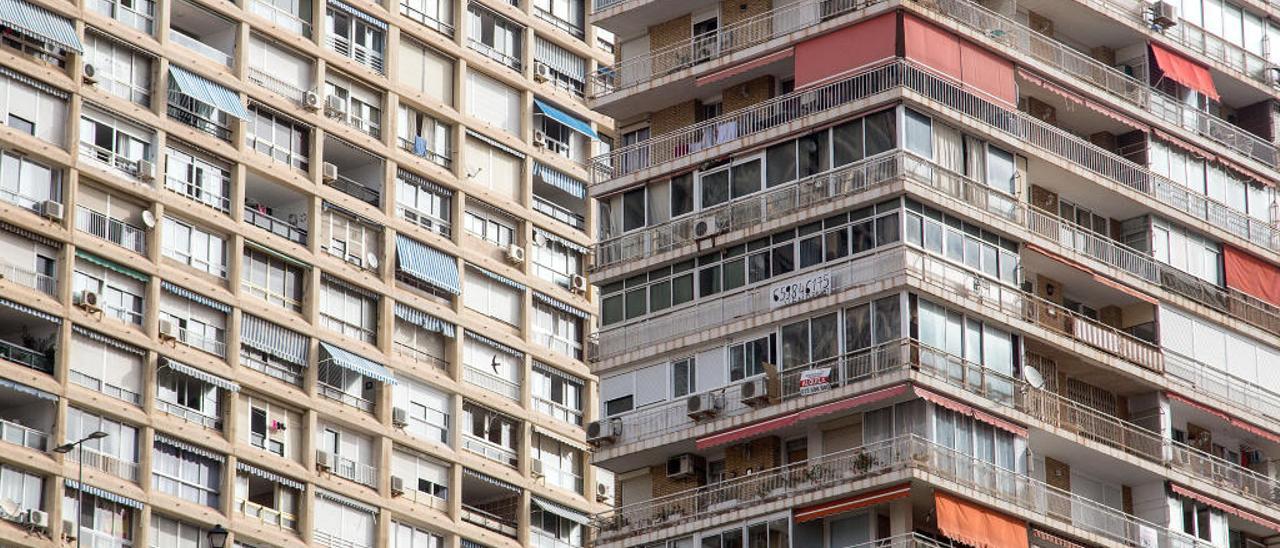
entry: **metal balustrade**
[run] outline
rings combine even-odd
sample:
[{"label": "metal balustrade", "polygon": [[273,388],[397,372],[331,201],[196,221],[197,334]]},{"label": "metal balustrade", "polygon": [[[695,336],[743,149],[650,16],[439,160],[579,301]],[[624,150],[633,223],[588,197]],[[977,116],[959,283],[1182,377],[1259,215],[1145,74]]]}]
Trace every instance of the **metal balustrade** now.
[{"label": "metal balustrade", "polygon": [[425,12],[410,5],[403,0],[399,2],[401,14],[408,18],[435,30],[449,37],[453,37],[455,30],[453,26],[447,22],[441,20],[434,15]]},{"label": "metal balustrade", "polygon": [[[225,213],[229,212],[230,202],[229,197],[224,194],[219,194],[206,190],[202,184],[179,177],[166,175],[166,188],[196,202],[204,204]],[[230,188],[230,178],[221,178],[221,184],[223,188]]]},{"label": "metal balustrade", "polygon": [[227,114],[201,102],[187,95],[171,90],[168,96],[167,113],[170,118],[196,129],[214,136],[224,141],[230,142],[232,136],[231,119]]},{"label": "metal balustrade", "polygon": [[211,335],[203,333],[198,333],[189,329],[179,327],[178,332],[177,341],[183,344],[221,357],[225,357],[226,347],[222,330],[217,330]]},{"label": "metal balustrade", "polygon": [[325,184],[366,203],[376,206],[380,203],[381,193],[378,189],[371,188],[361,183],[343,175],[339,175],[333,180],[326,180]]},{"label": "metal balustrade", "polygon": [[1280,395],[1257,384],[1173,351],[1165,350],[1166,371],[1173,379],[1181,381],[1196,394],[1209,396],[1218,400],[1221,404],[1243,410],[1254,416],[1267,418],[1280,424]]},{"label": "metal balustrade", "polygon": [[317,383],[317,392],[322,396],[326,398],[360,410],[365,412],[372,413],[374,408],[374,402],[353,394],[348,393],[339,388],[327,384],[321,381]]},{"label": "metal balustrade", "polygon": [[48,448],[49,434],[5,419],[0,419],[0,440],[13,444],[43,452]]},{"label": "metal balustrade", "polygon": [[472,435],[464,433],[462,437],[462,445],[464,449],[480,455],[491,460],[514,467],[517,465],[518,453],[517,449],[504,447]]},{"label": "metal balustrade", "polygon": [[57,281],[55,277],[37,272],[8,262],[0,257],[0,279],[33,289],[49,295],[55,295]]},{"label": "metal balustrade", "polygon": [[250,0],[248,3],[250,12],[265,18],[273,23],[306,37],[310,37],[312,27],[311,23],[269,2],[262,0]]},{"label": "metal balustrade", "polygon": [[[138,463],[125,461],[118,458],[87,447],[80,447],[77,451],[73,451],[66,454],[72,462],[82,463],[88,468],[104,472],[131,482],[136,482],[138,478]],[[83,460],[81,460],[81,451],[83,451]]]},{"label": "metal balustrade", "polygon": [[[1268,86],[1274,85],[1266,73],[1270,64],[1261,56],[1229,42],[1184,19],[1178,19],[1175,25],[1167,29],[1152,31],[1159,35],[1183,46],[1200,56],[1225,66],[1240,75]],[[1148,28],[1152,28],[1150,16],[1144,3],[1119,0],[1086,0],[1087,4],[1103,6],[1101,11],[1107,11],[1124,19],[1128,19]]]},{"label": "metal balustrade", "polygon": [[236,501],[235,506],[238,512],[251,519],[255,519],[266,525],[273,526],[284,529],[295,530],[297,525],[297,518],[294,514],[277,509],[267,507],[247,500],[242,499]]},{"label": "metal balustrade", "polygon": [[393,344],[393,350],[396,355],[401,356],[412,362],[426,364],[442,372],[447,372],[449,368],[449,360],[432,354],[426,351],[396,340]]},{"label": "metal balustrade", "polygon": [[384,73],[384,60],[383,53],[359,44],[354,44],[348,38],[330,34],[327,41],[330,49],[342,56],[352,59],[357,63],[370,68],[380,74]]},{"label": "metal balustrade", "polygon": [[147,161],[145,158],[135,159],[128,158],[122,154],[96,145],[92,143],[80,141],[80,157],[98,162],[123,173],[129,177],[136,180],[149,175],[141,173],[142,162]]},{"label": "metal balustrade", "polygon": [[517,71],[522,70],[522,64],[520,58],[499,50],[494,47],[474,38],[469,37],[467,43],[470,48],[495,61]]},{"label": "metal balustrade", "polygon": [[0,340],[0,359],[16,363],[41,372],[52,373],[53,369],[53,358],[52,353],[47,354],[6,340]]},{"label": "metal balustrade", "polygon": [[262,228],[272,233],[305,246],[307,239],[307,230],[299,227],[261,211],[257,208],[248,205],[244,206],[244,222]]},{"label": "metal balustrade", "polygon": [[515,538],[518,532],[518,522],[514,519],[509,519],[464,503],[462,506],[461,516],[462,520],[472,524]]},{"label": "metal balustrade", "polygon": [[579,230],[585,230],[585,217],[566,208],[534,194],[532,204],[532,209],[548,216],[562,223]]},{"label": "metal balustrade", "polygon": [[[1044,521],[1065,521],[1075,528],[1122,545],[1166,548],[1181,547],[1209,547],[1207,543],[1190,536],[1050,485],[1026,475],[957,451],[916,435],[909,435],[880,441],[736,478],[617,508],[593,516],[599,540],[606,542],[646,532],[672,528],[677,525],[783,500],[897,472],[928,474],[927,481],[947,487],[955,485],[998,500],[1032,514]],[[1153,536],[1156,544],[1145,544]]]},{"label": "metal balustrade", "polygon": [[209,429],[217,430],[221,430],[221,419],[217,417],[204,414],[203,412],[190,408],[182,404],[157,398],[156,401],[156,408],[165,413],[202,426]]},{"label": "metal balustrade", "polygon": [[246,79],[251,82],[267,90],[300,103],[304,101],[307,90],[298,87],[294,84],[280,79],[269,73],[266,69],[262,69],[255,67],[248,67],[246,71]]},{"label": "metal balustrade", "polygon": [[78,205],[76,216],[76,226],[80,230],[141,254],[145,254],[146,234],[145,230],[82,205]]},{"label": "metal balustrade", "polygon": [[[328,455],[332,463],[331,473],[335,475],[376,489],[378,477],[378,470],[373,466],[355,461],[349,458],[332,453]],[[322,460],[321,454],[326,452],[317,450],[317,461]]]},{"label": "metal balustrade", "polygon": [[111,397],[136,405],[141,405],[141,394],[125,388],[109,383],[104,382],[96,378],[74,369],[69,370],[69,377],[72,382],[85,388],[99,392]]},{"label": "metal balustrade", "polygon": [[[440,151],[435,150],[431,147],[425,145],[426,141],[424,136],[414,136],[414,139],[410,139],[401,137],[397,137],[397,142],[400,148],[417,156],[424,158],[445,168],[450,168],[452,161],[452,152],[447,149]],[[422,140],[424,145],[419,151],[418,140]]]},{"label": "metal balustrade", "polygon": [[464,380],[468,383],[505,397],[516,401],[520,400],[521,387],[519,383],[506,379],[471,366],[464,366],[463,371]]}]

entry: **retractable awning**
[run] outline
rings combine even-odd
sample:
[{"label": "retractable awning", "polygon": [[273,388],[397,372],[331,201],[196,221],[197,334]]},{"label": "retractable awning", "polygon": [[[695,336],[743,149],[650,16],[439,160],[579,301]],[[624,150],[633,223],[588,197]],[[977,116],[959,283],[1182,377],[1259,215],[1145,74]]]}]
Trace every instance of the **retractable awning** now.
[{"label": "retractable awning", "polygon": [[478,266],[471,264],[472,269],[489,278],[522,293],[526,288],[526,286],[516,281],[504,276]]},{"label": "retractable awning", "polygon": [[325,490],[317,489],[316,496],[347,507],[370,514],[377,514],[379,510],[376,506],[372,506],[336,493],[333,493]]},{"label": "retractable awning", "polygon": [[171,64],[169,68],[169,73],[178,92],[242,120],[248,120],[250,116],[238,93],[224,86],[215,83],[203,77]]},{"label": "retractable awning", "polygon": [[787,427],[804,420],[840,411],[889,399],[907,393],[910,387],[906,383],[886,388],[803,410],[762,422],[740,427],[701,438],[696,441],[697,449],[702,450],[754,437],[764,433]]},{"label": "retractable awning", "polygon": [[588,525],[591,519],[584,513],[538,497],[531,497],[531,501],[533,505],[547,512],[581,525]]},{"label": "retractable awning", "polygon": [[305,485],[301,482],[282,476],[273,472],[258,468],[242,461],[237,461],[237,468],[240,470],[250,474],[300,491],[305,489]]},{"label": "retractable awning", "polygon": [[1280,443],[1280,435],[1274,433],[1225,413],[1191,398],[1185,397],[1173,392],[1167,392],[1168,397],[1172,400],[1177,401],[1200,410],[1217,417],[1244,431],[1258,436],[1269,441],[1276,443]]},{"label": "retractable awning", "polygon": [[238,392],[241,388],[238,384],[232,381],[173,360],[168,358],[163,358],[164,366],[175,372],[207,383],[216,387],[234,392]]},{"label": "retractable awning", "polygon": [[585,197],[586,192],[584,183],[556,169],[539,162],[535,162],[533,172],[535,177],[547,184],[559,189],[576,198],[581,199]]},{"label": "retractable awning", "polygon": [[154,437],[155,442],[210,459],[220,463],[225,462],[225,456],[215,452],[157,432]]},{"label": "retractable awning", "polygon": [[952,539],[977,548],[1028,548],[1029,543],[1027,522],[940,491],[935,491],[936,522],[939,530],[942,534]]},{"label": "retractable awning", "polygon": [[590,319],[590,314],[571,305],[537,291],[532,294],[536,300],[551,307],[581,319]]},{"label": "retractable awning", "polygon": [[143,503],[134,499],[113,493],[100,488],[85,484],[83,485],[73,479],[67,478],[64,481],[65,487],[102,499],[117,503],[122,505],[136,509],[143,509]]},{"label": "retractable awning", "polygon": [[243,314],[241,324],[241,340],[242,344],[273,355],[294,364],[302,366],[307,365],[308,345],[308,337],[300,333],[285,328],[249,314]]},{"label": "retractable awning", "polygon": [[1194,500],[1227,513],[1262,526],[1280,534],[1280,523],[1241,509],[1208,496],[1186,488],[1174,483],[1169,483],[1170,489],[1174,493]]},{"label": "retractable awning", "polygon": [[596,132],[592,129],[588,123],[573,116],[535,97],[534,101],[536,110],[570,129],[580,133],[585,136],[594,140],[600,139]]},{"label": "retractable awning", "polygon": [[22,0],[0,0],[0,21],[14,30],[37,39],[48,40],[79,53],[83,53],[83,46],[76,32],[72,21],[55,13]]},{"label": "retractable awning", "polygon": [[1201,93],[1216,101],[1221,99],[1208,68],[1152,41],[1149,46],[1156,64],[1165,76],[1185,86]]},{"label": "retractable awning", "polygon": [[388,384],[397,384],[393,374],[383,366],[363,357],[325,342],[321,341],[320,346],[322,353],[335,365]]},{"label": "retractable awning", "polygon": [[447,337],[451,338],[455,336],[455,326],[452,324],[429,314],[407,306],[401,303],[396,303],[394,311],[397,318],[418,326],[426,330],[439,333]]},{"label": "retractable awning", "polygon": [[151,279],[149,275],[122,265],[101,257],[77,249],[76,254],[77,258],[82,259],[90,263],[129,277],[141,282],[146,283]]},{"label": "retractable awning", "polygon": [[400,269],[410,275],[454,294],[460,294],[460,287],[457,263],[453,257],[426,245],[401,235],[397,235],[396,247],[398,260]]},{"label": "retractable awning", "polygon": [[227,314],[231,314],[231,307],[226,304],[192,291],[184,287],[172,283],[168,281],[162,281],[162,287],[165,291],[210,308],[222,313]]},{"label": "retractable awning", "polygon": [[916,387],[914,391],[916,395],[925,400],[950,410],[972,417],[976,420],[980,421],[1023,438],[1029,436],[1026,428],[990,414],[963,403],[922,388]]},{"label": "retractable awning", "polygon": [[60,399],[57,395],[6,379],[0,379],[0,387],[6,388],[13,391],[33,396],[42,399],[55,402]]},{"label": "retractable awning", "polygon": [[793,515],[796,523],[803,523],[853,511],[863,508],[907,497],[910,495],[910,484],[906,483],[877,490],[853,496],[804,507],[795,510]]}]

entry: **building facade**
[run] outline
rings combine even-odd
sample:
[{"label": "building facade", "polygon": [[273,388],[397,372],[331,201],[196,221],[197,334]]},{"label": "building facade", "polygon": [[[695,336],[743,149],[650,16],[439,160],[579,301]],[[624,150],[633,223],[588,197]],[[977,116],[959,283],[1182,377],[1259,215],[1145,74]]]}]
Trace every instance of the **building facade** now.
[{"label": "building facade", "polygon": [[1280,545],[1280,235],[1276,197],[1280,5],[1261,0],[856,0],[595,0],[590,21],[616,35],[620,59],[593,74],[588,91],[593,109],[615,119],[619,146],[593,160],[590,192],[600,209],[592,277],[601,310],[591,369],[600,378],[598,421],[587,426],[595,464],[615,474],[610,510],[594,515],[594,546],[662,548],[937,546],[1262,547]]},{"label": "building facade", "polygon": [[[611,38],[585,23],[586,7],[578,0],[215,1],[9,0],[0,9],[0,84],[5,115],[0,141],[0,546],[206,547],[215,525],[231,531],[227,546],[429,547],[584,546],[589,516],[600,511],[583,431],[598,407],[585,349],[594,307],[584,268],[595,220],[587,193],[587,159],[607,151],[611,121],[586,107],[587,75],[613,59]],[[106,433],[63,452],[54,450],[98,432]]]}]

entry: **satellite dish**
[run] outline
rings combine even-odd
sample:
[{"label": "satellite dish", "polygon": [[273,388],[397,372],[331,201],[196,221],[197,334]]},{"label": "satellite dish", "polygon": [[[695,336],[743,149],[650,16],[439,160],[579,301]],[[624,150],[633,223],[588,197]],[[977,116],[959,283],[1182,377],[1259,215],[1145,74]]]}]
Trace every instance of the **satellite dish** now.
[{"label": "satellite dish", "polygon": [[366,263],[370,269],[377,269],[379,266],[379,262],[378,257],[373,253],[371,252],[366,255],[365,259]]},{"label": "satellite dish", "polygon": [[149,229],[154,228],[156,224],[156,218],[153,212],[149,210],[144,210],[141,215],[142,223]]},{"label": "satellite dish", "polygon": [[533,242],[536,246],[540,247],[544,247],[546,244],[546,238],[544,234],[540,231],[535,230],[533,234]]},{"label": "satellite dish", "polygon": [[1027,383],[1032,387],[1036,389],[1042,389],[1045,384],[1045,380],[1040,372],[1032,366],[1026,366],[1023,370],[1023,376]]},{"label": "satellite dish", "polygon": [[20,509],[18,503],[9,499],[0,500],[0,515],[11,518],[16,517]]}]

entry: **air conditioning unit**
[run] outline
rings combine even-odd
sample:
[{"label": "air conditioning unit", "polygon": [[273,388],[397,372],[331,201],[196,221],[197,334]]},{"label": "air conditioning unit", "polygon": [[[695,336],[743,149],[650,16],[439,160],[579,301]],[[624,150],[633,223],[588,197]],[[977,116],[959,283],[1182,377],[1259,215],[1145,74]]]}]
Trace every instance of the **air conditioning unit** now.
[{"label": "air conditioning unit", "polygon": [[76,538],[77,534],[77,530],[76,523],[71,520],[64,519],[62,522],[62,536],[68,540],[72,540]]},{"label": "air conditioning unit", "polygon": [[405,494],[404,480],[401,476],[392,475],[390,478],[390,491],[393,496],[399,496]]},{"label": "air conditioning unit", "polygon": [[507,261],[516,264],[522,263],[525,258],[525,250],[518,244],[512,243],[506,248],[505,257]]},{"label": "air conditioning unit", "polygon": [[1177,19],[1177,8],[1173,3],[1165,1],[1157,1],[1152,3],[1149,7],[1152,25],[1160,30],[1164,30],[1176,25]]},{"label": "air conditioning unit", "polygon": [[667,462],[666,470],[666,474],[668,478],[676,479],[694,476],[700,473],[704,467],[700,456],[687,453],[670,457]]},{"label": "air conditioning unit", "polygon": [[326,97],[324,108],[326,115],[333,116],[338,116],[345,115],[346,111],[346,102],[336,95],[330,95]]},{"label": "air conditioning unit", "polygon": [[27,512],[25,523],[31,528],[44,529],[48,529],[49,521],[49,516],[47,512],[34,509],[32,509]]},{"label": "air conditioning unit", "polygon": [[169,320],[160,320],[159,325],[159,338],[163,341],[172,341],[177,340],[180,334],[178,325],[174,322]]},{"label": "air conditioning unit", "polygon": [[614,443],[620,436],[622,432],[622,424],[620,420],[616,419],[605,419],[591,422],[587,426],[586,430],[588,443],[594,446],[600,446]]},{"label": "air conditioning unit", "polygon": [[138,160],[136,168],[136,175],[138,179],[147,182],[153,181],[155,177],[155,165],[151,162],[147,160]]},{"label": "air conditioning unit", "polygon": [[740,385],[740,398],[743,403],[752,407],[759,407],[768,405],[770,401],[767,378],[757,378]]},{"label": "air conditioning unit", "polygon": [[598,503],[608,504],[611,498],[610,493],[611,490],[610,486],[599,481],[596,485],[596,491],[595,496]]},{"label": "air conditioning unit", "polygon": [[535,479],[539,478],[544,477],[543,467],[543,463],[538,460],[534,459],[530,461],[530,473]]},{"label": "air conditioning unit", "polygon": [[92,312],[100,311],[99,304],[99,296],[97,292],[85,290],[75,294],[74,304],[82,309]]},{"label": "air conditioning unit", "polygon": [[332,470],[336,459],[332,453],[325,451],[318,451],[317,453],[315,466],[318,470],[325,471]]},{"label": "air conditioning unit", "polygon": [[45,218],[57,221],[61,221],[63,219],[65,211],[62,203],[50,200],[39,202],[38,209],[38,213]]},{"label": "air conditioning unit", "polygon": [[586,278],[580,275],[573,275],[571,278],[570,288],[572,292],[581,294],[587,292],[587,282]]},{"label": "air conditioning unit", "polygon": [[83,77],[83,82],[93,85],[98,82],[96,75],[96,66],[85,62],[82,69]]},{"label": "air conditioning unit", "polygon": [[393,426],[401,428],[405,427],[409,424],[408,421],[407,410],[400,407],[393,407],[392,412],[392,422]]},{"label": "air conditioning unit", "polygon": [[551,69],[549,65],[539,62],[535,62],[533,76],[536,82],[540,83],[549,81],[551,78]]},{"label": "air conditioning unit", "polygon": [[338,169],[336,165],[325,161],[322,165],[322,179],[326,182],[332,182],[336,180],[338,176]]},{"label": "air conditioning unit", "polygon": [[533,146],[540,148],[545,148],[547,145],[547,137],[546,133],[540,130],[535,130],[533,136]]},{"label": "air conditioning unit", "polygon": [[699,239],[712,237],[719,233],[720,231],[717,220],[713,217],[709,218],[701,219],[696,222],[694,226],[694,237]]},{"label": "air conditioning unit", "polygon": [[701,420],[715,416],[724,408],[724,399],[722,395],[713,393],[704,393],[691,396],[686,400],[687,404],[687,415],[694,420]]},{"label": "air conditioning unit", "polygon": [[308,91],[304,93],[302,101],[303,106],[310,110],[315,111],[319,110],[322,106],[320,97],[315,91]]}]

